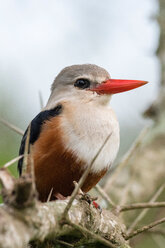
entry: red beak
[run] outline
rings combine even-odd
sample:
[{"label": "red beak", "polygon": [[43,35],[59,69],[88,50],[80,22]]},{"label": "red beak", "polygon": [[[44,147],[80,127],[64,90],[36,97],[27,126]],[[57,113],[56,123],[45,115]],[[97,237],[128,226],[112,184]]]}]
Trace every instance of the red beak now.
[{"label": "red beak", "polygon": [[93,91],[97,92],[99,94],[114,94],[123,92],[131,90],[139,87],[144,85],[148,83],[147,81],[133,80],[128,80],[114,79],[110,79],[108,80],[103,82],[95,88],[91,89]]}]

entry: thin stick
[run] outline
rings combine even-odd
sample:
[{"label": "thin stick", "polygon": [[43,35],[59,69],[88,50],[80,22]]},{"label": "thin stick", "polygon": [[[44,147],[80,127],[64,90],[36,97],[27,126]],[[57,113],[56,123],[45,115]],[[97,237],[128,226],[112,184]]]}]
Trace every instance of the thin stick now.
[{"label": "thin stick", "polygon": [[24,172],[27,168],[28,162],[29,146],[30,142],[30,138],[31,124],[30,124],[28,128],[27,135],[25,143],[24,157],[23,162],[23,170]]},{"label": "thin stick", "polygon": [[51,198],[53,190],[53,187],[52,187],[49,193],[47,200],[47,202],[49,202]]},{"label": "thin stick", "polygon": [[70,247],[74,247],[75,246],[67,242],[65,242],[61,240],[56,240],[57,242],[66,246]]},{"label": "thin stick", "polygon": [[109,139],[111,135],[111,134],[109,135],[108,136],[103,144],[100,148],[95,156],[92,160],[90,165],[87,168],[80,179],[78,183],[74,189],[71,196],[65,209],[64,210],[63,214],[62,215],[62,219],[65,219],[68,212],[72,204],[72,203],[76,196],[79,190],[83,185],[93,165],[95,161],[99,155]]},{"label": "thin stick", "polygon": [[[35,191],[36,190],[35,177],[34,163],[33,154],[33,148],[31,144],[30,146],[30,171],[32,178],[32,182],[33,190]],[[29,133],[29,141],[27,142],[30,142],[30,132],[28,129]]]},{"label": "thin stick", "polygon": [[136,152],[138,147],[140,146],[143,139],[147,132],[148,132],[149,128],[150,127],[145,127],[141,132],[140,134],[131,147],[125,155],[122,160],[116,167],[116,169],[110,178],[107,182],[104,187],[104,191],[106,191],[107,192],[110,187],[111,189],[111,186],[118,177],[123,168],[127,165],[130,159],[135,153]]},{"label": "thin stick", "polygon": [[24,155],[21,155],[9,161],[3,165],[3,168],[6,168],[10,166],[21,159]]},{"label": "thin stick", "polygon": [[136,203],[128,205],[119,206],[118,209],[119,212],[127,211],[132,210],[139,209],[148,208],[152,208],[165,207],[165,202],[154,202],[152,203]]},{"label": "thin stick", "polygon": [[108,241],[100,236],[90,231],[84,227],[81,226],[73,223],[68,220],[67,221],[66,219],[65,224],[67,224],[80,231],[81,233],[85,233],[91,236],[96,240],[105,245],[108,247],[113,248],[115,248],[120,247],[113,244],[109,241]]},{"label": "thin stick", "polygon": [[114,207],[115,205],[115,204],[112,200],[111,198],[110,200],[110,198],[104,190],[97,184],[95,187],[96,190],[108,204],[109,206]]},{"label": "thin stick", "polygon": [[17,133],[23,136],[24,132],[24,131],[12,124],[5,120],[1,118],[0,117],[0,122],[4,125],[6,126]]},{"label": "thin stick", "polygon": [[[136,218],[132,223],[127,232],[127,234],[128,236],[130,232],[131,233],[136,226],[143,218],[147,213],[149,209],[144,209]],[[165,187],[165,184],[163,184],[163,185],[159,187],[159,188],[156,192],[152,197],[149,202],[150,203],[156,202],[155,201],[163,191]]]},{"label": "thin stick", "polygon": [[146,226],[142,226],[144,227],[140,228],[126,236],[125,239],[128,240],[139,234],[152,228],[155,226],[159,225],[165,222],[165,218],[163,218],[161,219],[156,221],[151,223],[152,224],[150,224]]},{"label": "thin stick", "polygon": [[39,99],[41,111],[43,109],[44,105],[43,101],[43,97],[41,91],[39,91],[38,93],[39,95]]}]

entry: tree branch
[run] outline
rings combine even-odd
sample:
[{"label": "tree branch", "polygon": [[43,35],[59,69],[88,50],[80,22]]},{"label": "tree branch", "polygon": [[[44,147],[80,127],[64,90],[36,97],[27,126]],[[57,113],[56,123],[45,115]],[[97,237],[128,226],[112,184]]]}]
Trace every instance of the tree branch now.
[{"label": "tree branch", "polygon": [[116,209],[117,212],[119,213],[125,211],[133,210],[138,209],[148,208],[152,208],[165,207],[165,202],[155,202],[151,203],[136,203],[128,205],[118,206]]},{"label": "tree branch", "polygon": [[69,247],[73,247],[75,246],[71,244],[61,240],[56,240],[58,243]]},{"label": "tree branch", "polygon": [[36,192],[33,186],[33,180],[31,175],[24,174],[24,176],[18,179],[14,179],[4,168],[0,170],[0,179],[3,187],[2,194],[5,203],[0,208],[0,248],[24,248],[30,241],[37,240],[42,242],[45,238],[50,239],[59,239],[60,237],[67,236],[77,237],[81,238],[85,233],[91,237],[93,243],[101,242],[108,247],[120,247],[124,248],[129,247],[123,236],[126,227],[121,223],[119,218],[109,211],[103,210],[102,213],[91,204],[90,204],[84,199],[74,200],[67,213],[67,219],[61,224],[60,220],[61,220],[65,209],[68,204],[68,200],[58,200],[53,202],[41,203],[36,199]]},{"label": "tree branch", "polygon": [[83,227],[82,227],[79,225],[77,225],[69,221],[66,221],[65,224],[67,224],[80,231],[81,232],[89,235],[97,241],[98,241],[103,244],[107,246],[108,247],[112,248],[116,248],[117,246],[113,244],[109,241],[108,241],[100,236],[96,234],[95,234],[87,229]]},{"label": "tree branch", "polygon": [[10,166],[21,159],[24,155],[21,155],[9,161],[5,164],[4,163],[3,167],[6,168]]},{"label": "tree branch", "polygon": [[102,197],[107,203],[110,207],[114,207],[115,205],[115,204],[112,200],[102,188],[97,184],[95,187],[95,189]]},{"label": "tree branch", "polygon": [[43,97],[41,91],[38,92],[39,97],[39,101],[41,110],[43,109],[44,105]]},{"label": "tree branch", "polygon": [[[129,234],[130,233],[131,233],[136,226],[144,217],[147,213],[148,211],[148,209],[144,209],[135,219],[130,226],[127,232],[128,236]],[[165,187],[165,184],[161,185],[151,198],[149,202],[150,203],[156,202],[155,201],[160,195],[163,191]]]},{"label": "tree branch", "polygon": [[126,236],[125,239],[128,240],[134,237],[135,236],[136,236],[141,233],[146,231],[154,227],[155,226],[159,225],[165,222],[165,218],[163,218],[161,219],[156,221],[151,223],[152,224],[150,224],[146,226],[142,226],[144,227],[140,228]]}]

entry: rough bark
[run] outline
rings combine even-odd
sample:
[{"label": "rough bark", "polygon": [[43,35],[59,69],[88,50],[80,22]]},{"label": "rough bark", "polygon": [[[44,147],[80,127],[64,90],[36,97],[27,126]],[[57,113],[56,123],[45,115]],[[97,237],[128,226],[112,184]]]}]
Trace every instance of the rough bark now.
[{"label": "rough bark", "polygon": [[[61,237],[67,236],[78,237],[80,240],[84,235],[89,237],[90,242],[96,243],[99,242],[105,245],[107,241],[110,247],[129,247],[124,238],[125,226],[121,223],[120,219],[111,212],[106,210],[101,211],[85,200],[81,199],[81,197],[77,200],[75,199],[69,211],[68,212],[66,220],[62,223],[60,221],[65,208],[67,206],[68,200],[57,201],[44,203],[37,201],[36,196],[35,188],[33,188],[33,184],[29,175],[25,175],[23,178],[17,179],[12,178],[6,170],[2,169],[0,171],[0,179],[3,186],[2,195],[3,195],[4,203],[0,208],[0,248],[24,248],[31,241],[36,240],[41,242],[47,239],[54,240]],[[80,228],[75,228],[80,226]]]}]

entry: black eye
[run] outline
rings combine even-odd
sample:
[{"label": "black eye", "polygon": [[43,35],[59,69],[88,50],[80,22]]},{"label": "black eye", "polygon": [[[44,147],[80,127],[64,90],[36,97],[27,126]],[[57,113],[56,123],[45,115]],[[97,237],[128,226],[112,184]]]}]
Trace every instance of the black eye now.
[{"label": "black eye", "polygon": [[78,79],[74,84],[74,86],[82,89],[88,88],[90,85],[90,81],[86,79]]}]

